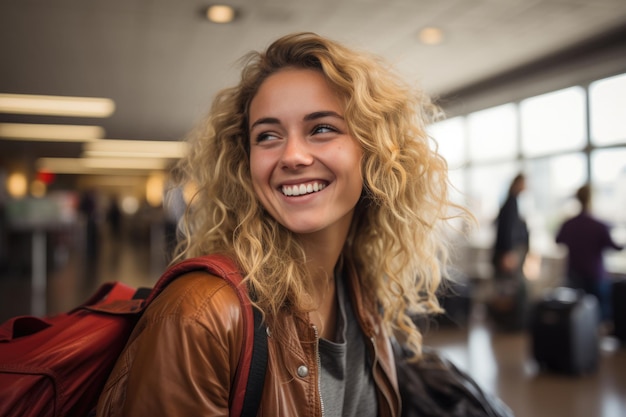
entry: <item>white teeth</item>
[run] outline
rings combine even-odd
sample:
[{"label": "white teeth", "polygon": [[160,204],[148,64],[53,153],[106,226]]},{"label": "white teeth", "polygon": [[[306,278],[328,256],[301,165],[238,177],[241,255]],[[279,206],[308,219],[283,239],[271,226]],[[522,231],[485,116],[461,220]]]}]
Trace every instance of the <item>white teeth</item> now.
[{"label": "white teeth", "polygon": [[282,193],[287,196],[297,196],[311,193],[316,192],[323,190],[326,186],[325,184],[315,182],[315,183],[304,185],[305,184],[290,186],[282,186]]}]

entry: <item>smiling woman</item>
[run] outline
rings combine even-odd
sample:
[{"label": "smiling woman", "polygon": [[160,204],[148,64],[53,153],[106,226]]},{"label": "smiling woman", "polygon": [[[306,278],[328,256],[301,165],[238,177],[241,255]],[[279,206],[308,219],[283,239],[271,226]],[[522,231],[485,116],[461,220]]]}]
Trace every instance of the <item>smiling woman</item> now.
[{"label": "smiling woman", "polygon": [[[407,86],[377,58],[308,32],[278,38],[267,50],[247,55],[240,83],[217,94],[206,121],[189,137],[189,151],[176,168],[183,184],[195,184],[197,191],[180,226],[182,234],[174,262],[208,254],[223,254],[235,261],[244,277],[243,281],[268,326],[267,372],[260,400],[259,415],[356,416],[399,416],[402,409],[391,344],[397,337],[416,360],[421,356],[421,336],[410,315],[440,311],[435,294],[441,280],[446,251],[442,232],[453,205],[448,199],[447,164],[430,143],[425,127],[436,110],[425,95]],[[233,290],[208,274],[198,273],[182,278],[177,291],[166,289],[137,324],[139,329],[116,366],[100,400],[98,415],[227,415],[233,410],[231,381],[235,379],[239,354],[249,341],[241,335],[241,310]],[[467,213],[458,207],[460,217]]]}]

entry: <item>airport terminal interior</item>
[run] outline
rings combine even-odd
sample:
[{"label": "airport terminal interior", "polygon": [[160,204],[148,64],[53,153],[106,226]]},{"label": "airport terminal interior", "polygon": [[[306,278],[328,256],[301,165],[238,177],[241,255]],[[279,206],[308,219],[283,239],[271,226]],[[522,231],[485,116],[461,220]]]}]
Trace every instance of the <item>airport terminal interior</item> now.
[{"label": "airport terminal interior", "polygon": [[[575,192],[586,183],[592,188],[592,213],[608,225],[613,241],[626,246],[626,2],[615,0],[584,2],[557,0],[528,1],[448,0],[437,2],[413,1],[239,1],[231,24],[207,22],[203,2],[92,1],[64,0],[61,7],[37,5],[37,0],[0,3],[0,36],[7,39],[0,52],[0,323],[17,315],[47,316],[66,312],[82,303],[104,282],[120,281],[135,287],[152,287],[172,258],[172,237],[189,191],[170,187],[170,168],[185,151],[182,140],[205,112],[215,92],[233,79],[233,61],[249,48],[258,47],[287,30],[316,30],[391,56],[404,72],[420,79],[447,116],[429,127],[429,134],[448,164],[452,200],[473,212],[476,224],[457,223],[458,234],[448,236],[452,249],[448,274],[450,281],[440,294],[444,315],[418,319],[426,346],[433,347],[476,380],[483,389],[500,397],[518,417],[626,417],[626,337],[619,338],[614,315],[594,323],[588,335],[546,335],[538,311],[542,301],[560,297],[578,309],[593,308],[597,300],[566,290],[568,251],[554,240],[562,223],[580,211]],[[519,209],[529,228],[529,250],[524,265],[527,315],[513,325],[500,321],[497,302],[502,290],[495,281],[491,259],[495,235],[495,221],[512,179],[520,172],[526,176],[526,189],[518,198]],[[10,103],[40,95],[91,99],[76,105],[76,114],[16,110]],[[606,249],[603,261],[612,283],[626,283],[626,250]],[[596,359],[574,371],[545,364],[579,359],[575,351],[580,344]],[[537,344],[548,340],[562,347],[560,358],[537,358]],[[626,301],[622,292],[616,309],[623,327]],[[194,5],[193,14],[180,4]],[[573,294],[583,300],[571,304]]]}]

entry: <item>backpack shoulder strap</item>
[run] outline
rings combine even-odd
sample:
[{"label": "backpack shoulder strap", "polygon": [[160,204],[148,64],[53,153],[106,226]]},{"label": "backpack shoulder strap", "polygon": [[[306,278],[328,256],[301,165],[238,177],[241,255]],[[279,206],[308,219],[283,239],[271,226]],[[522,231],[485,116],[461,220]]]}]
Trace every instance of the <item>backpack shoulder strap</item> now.
[{"label": "backpack shoulder strap", "polygon": [[[257,415],[261,400],[266,372],[268,351],[268,343],[267,339],[266,326],[263,321],[261,312],[257,308],[253,308],[254,322],[254,339],[252,356],[249,368],[249,373],[245,389],[245,393],[240,417],[253,417]],[[235,381],[235,388],[237,392],[241,392],[243,387],[240,379],[239,381]],[[231,416],[238,415],[233,412],[231,405]]]},{"label": "backpack shoulder strap", "polygon": [[184,260],[169,267],[159,279],[152,289],[151,293],[147,296],[144,303],[147,307],[170,283],[182,275],[189,272],[202,270],[222,278],[234,289],[243,305],[249,305],[247,289],[241,286],[242,277],[239,268],[234,260],[224,255],[205,255]]},{"label": "backpack shoulder strap", "polygon": [[243,327],[244,333],[241,352],[230,399],[230,417],[255,416],[259,407],[262,394],[267,362],[267,338],[265,326],[262,322],[262,316],[260,311],[252,306],[246,285],[242,285],[242,278],[239,267],[232,259],[223,255],[206,255],[185,260],[168,268],[155,285],[143,304],[144,309],[168,284],[179,276],[188,272],[202,270],[222,278],[231,286],[236,293],[242,306]]}]

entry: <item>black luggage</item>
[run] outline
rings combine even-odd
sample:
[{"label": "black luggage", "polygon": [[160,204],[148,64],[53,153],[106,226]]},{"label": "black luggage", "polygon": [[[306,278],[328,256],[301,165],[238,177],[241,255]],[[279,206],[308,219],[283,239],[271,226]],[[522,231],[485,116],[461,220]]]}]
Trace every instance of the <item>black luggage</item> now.
[{"label": "black luggage", "polygon": [[494,292],[487,303],[487,311],[491,322],[494,326],[496,331],[509,332],[516,332],[524,330],[527,326],[528,307],[526,283],[523,278],[496,278],[494,281]]},{"label": "black luggage", "polygon": [[462,328],[468,327],[472,306],[472,302],[471,289],[468,283],[457,281],[451,281],[440,287],[438,291],[437,296],[440,306],[444,309],[443,313],[436,316],[437,323],[443,326],[448,326]]},{"label": "black luggage", "polygon": [[626,279],[620,279],[614,281],[612,285],[612,295],[611,299],[612,305],[613,331],[614,336],[619,339],[622,344],[626,344]]},{"label": "black luggage", "polygon": [[599,357],[599,333],[600,313],[598,301],[596,297],[574,289],[562,287],[548,292],[545,297],[536,303],[531,319],[531,326],[532,352],[535,359],[540,366],[545,369],[568,374],[580,374],[592,372],[597,368]]}]

